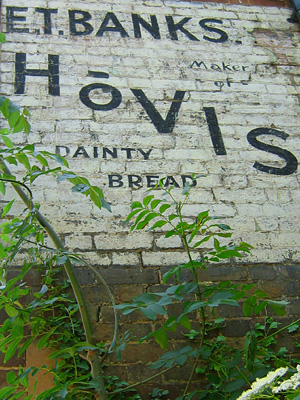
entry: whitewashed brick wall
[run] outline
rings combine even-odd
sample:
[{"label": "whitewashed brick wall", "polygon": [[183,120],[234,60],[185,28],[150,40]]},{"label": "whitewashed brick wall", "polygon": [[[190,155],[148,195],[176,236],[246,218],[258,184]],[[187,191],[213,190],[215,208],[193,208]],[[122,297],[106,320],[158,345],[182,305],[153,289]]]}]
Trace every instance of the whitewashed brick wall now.
[{"label": "whitewashed brick wall", "polygon": [[[159,178],[171,175],[182,188],[182,175],[203,174],[192,193],[186,213],[192,217],[202,210],[209,209],[233,227],[237,236],[256,247],[247,262],[300,262],[299,241],[300,212],[299,175],[295,166],[295,158],[300,161],[299,102],[300,61],[299,24],[286,22],[292,11],[287,9],[177,1],[106,1],[92,1],[2,0],[2,27],[7,33],[7,42],[1,50],[1,92],[31,111],[32,133],[27,140],[40,148],[66,155],[71,167],[104,189],[107,200],[112,203],[112,214],[98,211],[81,196],[68,193],[64,185],[46,181],[39,192],[35,192],[35,198],[43,204],[42,209],[59,231],[64,233],[66,244],[72,248],[85,251],[91,263],[102,265],[136,265],[138,258],[131,250],[139,250],[144,266],[169,265],[181,261],[182,255],[177,251],[180,243],[167,241],[159,234],[130,234],[128,227],[121,225],[130,210],[131,200],[140,199],[145,190]],[[48,70],[48,55],[59,56],[59,96],[49,94],[48,76],[25,76],[24,94],[15,94],[16,53],[26,54],[26,71]],[[82,88],[95,83],[111,85],[123,96],[119,106],[106,111],[93,109],[81,102],[79,94]],[[164,121],[169,111],[176,91],[184,92],[183,99],[169,132],[159,132],[153,121],[132,90],[142,90]],[[90,92],[90,99],[96,104],[108,104],[112,98],[111,93],[99,88]],[[247,139],[248,132],[258,128],[263,128],[256,140],[271,146],[268,151],[252,146]],[[149,24],[148,30],[140,24],[141,39],[133,27],[132,14],[137,14]],[[218,126],[214,125],[210,134],[205,108],[217,116]],[[213,147],[211,136],[214,132],[220,138],[222,134],[223,152]],[[86,28],[79,22],[70,30],[72,15],[79,19],[85,16]],[[255,162],[274,169],[268,173],[253,167]],[[159,27],[150,34],[151,14]],[[170,28],[187,17],[177,31]],[[79,35],[83,28],[94,30],[90,34]],[[278,148],[287,150],[281,159]],[[91,71],[101,72],[102,76],[94,77]],[[24,135],[17,135],[19,143],[25,140]],[[101,25],[103,36],[95,36]],[[159,30],[160,39],[152,37]],[[129,182],[138,182],[132,188]]]}]

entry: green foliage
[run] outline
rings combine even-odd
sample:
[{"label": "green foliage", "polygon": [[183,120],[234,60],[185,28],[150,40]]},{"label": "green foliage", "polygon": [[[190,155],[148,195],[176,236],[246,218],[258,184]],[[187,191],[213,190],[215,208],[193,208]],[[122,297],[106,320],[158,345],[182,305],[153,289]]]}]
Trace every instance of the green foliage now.
[{"label": "green foliage", "polygon": [[[111,211],[110,205],[104,199],[102,190],[96,186],[90,184],[89,180],[70,171],[68,163],[64,157],[45,151],[38,151],[34,144],[28,144],[24,146],[15,146],[12,140],[9,136],[23,131],[27,136],[30,132],[30,125],[28,121],[29,112],[25,108],[23,111],[8,99],[4,97],[0,97],[0,111],[5,119],[8,121],[9,127],[0,130],[0,138],[4,145],[0,147],[0,192],[5,196],[5,188],[7,183],[13,182],[26,188],[32,199],[32,194],[28,186],[34,182],[37,178],[47,175],[52,175],[60,182],[67,180],[72,184],[72,192],[81,193],[90,198],[95,205],[100,209],[103,207]],[[23,166],[25,171],[22,181],[18,180],[16,175],[10,173],[5,165]]]},{"label": "green foliage", "polygon": [[[191,188],[187,183],[182,193],[183,201],[178,201],[173,195],[173,188],[165,189],[162,179],[142,200],[133,202],[126,222],[131,223],[131,231],[135,230],[139,231],[146,228],[150,231],[155,229],[163,233],[165,237],[179,236],[187,256],[187,261],[172,268],[163,275],[162,279],[167,288],[163,292],[144,293],[134,298],[132,302],[115,306],[125,315],[138,310],[151,320],[156,321],[161,315],[165,318],[158,328],[139,340],[142,342],[153,338],[165,352],[158,361],[151,363],[153,369],[169,369],[186,364],[191,366],[191,373],[184,392],[177,399],[235,400],[245,387],[256,378],[264,375],[271,369],[288,363],[286,349],[274,350],[276,334],[286,329],[290,334],[298,329],[297,321],[278,330],[279,324],[267,315],[267,310],[272,310],[275,314],[280,316],[285,314],[286,301],[276,301],[268,299],[266,293],[259,289],[255,289],[255,285],[235,285],[228,281],[221,281],[218,285],[199,281],[199,272],[204,269],[211,268],[213,264],[235,257],[240,258],[253,247],[243,241],[235,245],[232,240],[232,231],[228,225],[218,222],[218,218],[210,216],[209,211],[200,212],[196,218],[184,218],[183,209],[188,200]],[[217,309],[223,305],[237,307],[241,307],[245,318],[260,316],[265,321],[264,325],[257,323],[254,329],[246,334],[244,348],[236,348],[227,344],[226,339],[221,333],[221,328],[230,323],[223,318],[214,318]],[[169,333],[180,331],[190,343],[186,343],[181,349],[169,350]],[[190,391],[190,385],[195,379],[201,381],[201,389]],[[171,304],[175,304],[182,311],[175,315],[169,312]]]}]

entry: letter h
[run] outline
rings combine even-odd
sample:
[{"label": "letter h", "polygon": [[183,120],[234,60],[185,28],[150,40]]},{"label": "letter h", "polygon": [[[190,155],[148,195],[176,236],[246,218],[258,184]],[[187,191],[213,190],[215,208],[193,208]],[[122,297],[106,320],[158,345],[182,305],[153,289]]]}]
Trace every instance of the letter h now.
[{"label": "letter h", "polygon": [[48,91],[50,95],[56,96],[60,96],[59,77],[59,55],[48,55],[48,69],[43,70],[35,69],[26,69],[26,53],[16,53],[15,64],[15,94],[24,94],[25,90],[25,82],[26,76],[48,76]]}]

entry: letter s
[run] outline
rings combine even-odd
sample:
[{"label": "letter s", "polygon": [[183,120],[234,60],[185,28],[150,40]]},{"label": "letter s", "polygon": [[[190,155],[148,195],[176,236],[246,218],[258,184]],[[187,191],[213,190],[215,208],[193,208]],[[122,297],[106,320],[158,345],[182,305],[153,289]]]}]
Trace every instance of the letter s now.
[{"label": "letter s", "polygon": [[220,29],[209,26],[207,23],[213,23],[222,24],[224,23],[220,20],[214,19],[203,19],[199,21],[199,25],[204,29],[209,32],[214,32],[220,35],[220,37],[218,38],[209,37],[204,35],[203,38],[204,39],[208,41],[220,43],[224,42],[228,40],[228,36],[227,33]]},{"label": "letter s", "polygon": [[260,171],[276,175],[290,175],[297,170],[298,162],[297,158],[293,154],[287,150],[268,144],[258,141],[256,137],[263,135],[272,135],[280,138],[285,140],[290,136],[284,132],[273,129],[263,128],[257,128],[252,130],[248,133],[247,138],[248,142],[254,147],[258,149],[278,156],[286,161],[286,165],[281,168],[273,167],[264,165],[256,161],[253,166]]}]

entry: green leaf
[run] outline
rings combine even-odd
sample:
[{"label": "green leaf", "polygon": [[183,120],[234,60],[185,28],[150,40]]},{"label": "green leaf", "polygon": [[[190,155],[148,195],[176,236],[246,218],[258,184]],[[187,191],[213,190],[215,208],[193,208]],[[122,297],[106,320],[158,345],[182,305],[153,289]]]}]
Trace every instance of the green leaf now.
[{"label": "green leaf", "polygon": [[228,393],[234,392],[234,391],[239,389],[242,388],[243,384],[244,386],[246,382],[245,379],[235,379],[235,380],[227,384],[224,389],[225,392]]},{"label": "green leaf", "polygon": [[20,115],[19,109],[15,111],[10,113],[8,120],[8,121],[10,128],[16,127],[15,126],[19,119]]},{"label": "green leaf", "polygon": [[10,210],[15,200],[14,199],[12,200],[7,204],[6,205],[3,209],[1,216],[2,217],[6,215],[7,215],[7,214]]},{"label": "green leaf", "polygon": [[206,306],[208,304],[205,302],[201,301],[198,301],[194,302],[188,302],[184,303],[184,307],[183,310],[185,314],[189,313],[198,309]]},{"label": "green leaf", "polygon": [[249,296],[245,301],[243,305],[243,310],[244,316],[246,316],[247,317],[251,315],[257,303],[257,300],[255,296]]},{"label": "green leaf", "polygon": [[22,153],[16,153],[15,156],[18,161],[22,164],[24,165],[27,170],[30,170],[30,165],[28,157],[27,158],[26,154]]},{"label": "green leaf", "polygon": [[257,338],[254,331],[249,331],[251,332],[247,332],[246,336],[244,349],[246,356],[246,367],[250,373],[251,372],[252,372],[254,368],[254,364],[257,351]]},{"label": "green leaf", "polygon": [[15,317],[18,313],[18,312],[14,307],[9,304],[6,304],[5,306],[5,310],[8,316],[11,317]]},{"label": "green leaf", "polygon": [[20,116],[15,124],[13,128],[13,133],[17,133],[20,132],[25,129],[25,121],[26,121],[23,115],[20,115]]},{"label": "green leaf", "polygon": [[72,192],[78,193],[76,192],[88,194],[87,192],[90,190],[90,186],[86,184],[82,183],[80,183],[72,187]]},{"label": "green leaf", "polygon": [[18,353],[18,357],[20,357],[20,355],[24,353],[30,345],[34,342],[35,338],[34,336],[32,337],[31,337],[24,342],[20,348]]},{"label": "green leaf", "polygon": [[266,308],[267,303],[266,301],[262,301],[260,302],[256,305],[254,310],[255,314],[256,315],[257,315]]},{"label": "green leaf", "polygon": [[162,214],[168,209],[171,207],[169,204],[164,204],[159,208],[159,212]]},{"label": "green leaf", "polygon": [[140,220],[146,215],[150,213],[150,211],[146,209],[142,209],[144,210],[142,211],[141,212],[137,217],[134,224],[131,228],[131,231],[133,231],[136,227]]},{"label": "green leaf", "polygon": [[1,136],[3,141],[8,148],[13,148],[14,146],[13,142],[11,141],[9,137],[5,136],[1,135],[3,136]]},{"label": "green leaf", "polygon": [[287,329],[289,333],[296,331],[299,327],[299,325],[295,323],[291,325],[287,328]]},{"label": "green leaf", "polygon": [[127,222],[135,215],[140,212],[141,212],[141,209],[137,208],[135,208],[127,217],[125,221],[127,221]]},{"label": "green leaf", "polygon": [[284,300],[280,301],[266,300],[268,304],[273,310],[276,314],[276,315],[281,316],[285,315],[285,307],[290,303]]},{"label": "green leaf", "polygon": [[4,33],[0,33],[0,43],[5,43],[6,42],[6,38]]},{"label": "green leaf", "polygon": [[9,386],[5,387],[1,389],[0,390],[0,399],[6,399],[10,397],[8,396],[11,396],[15,391],[16,390],[14,386],[12,387],[13,386]]},{"label": "green leaf", "polygon": [[59,155],[46,152],[42,152],[42,154],[46,154],[48,157],[53,159],[59,164],[68,168],[69,166],[67,160],[63,157]]},{"label": "green leaf", "polygon": [[168,338],[166,333],[164,329],[157,330],[159,331],[154,332],[154,337],[156,341],[160,346],[164,351],[167,347],[168,343]]},{"label": "green leaf", "polygon": [[45,335],[40,339],[39,340],[37,344],[37,349],[41,349],[43,347],[47,347],[47,345],[51,336],[53,335],[53,330],[50,331],[50,332]]},{"label": "green leaf", "polygon": [[150,206],[152,210],[156,208],[162,201],[163,200],[156,199],[152,201]]},{"label": "green leaf", "polygon": [[137,224],[136,229],[139,230],[144,228],[150,221],[158,216],[159,216],[159,214],[155,212],[150,212],[145,218],[145,219]]},{"label": "green leaf", "polygon": [[160,220],[160,221],[155,222],[153,226],[149,229],[149,231],[154,229],[159,228],[167,224],[167,221]]},{"label": "green leaf", "polygon": [[11,371],[7,373],[6,378],[8,384],[13,384],[15,382],[16,378],[16,376],[14,372],[12,371]]},{"label": "green leaf", "polygon": [[177,322],[184,327],[190,330],[191,328],[191,324],[189,319],[187,315],[183,314],[182,315],[178,317]]},{"label": "green leaf", "polygon": [[143,207],[142,203],[141,203],[137,201],[133,202],[131,205],[131,209],[139,208],[143,208]]},{"label": "green leaf", "polygon": [[238,251],[234,250],[224,250],[226,251],[221,251],[221,252],[217,254],[217,258],[218,257],[222,259],[225,259],[233,257],[242,257],[242,256]]},{"label": "green leaf", "polygon": [[146,207],[154,197],[154,195],[150,195],[146,196],[143,200],[143,205]]},{"label": "green leaf", "polygon": [[6,350],[4,361],[5,364],[10,358],[12,358],[16,351],[23,338],[24,337],[21,337],[17,338],[10,343]]},{"label": "green leaf", "polygon": [[4,196],[5,194],[5,183],[4,182],[0,180],[0,191]]}]

